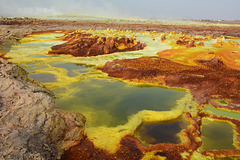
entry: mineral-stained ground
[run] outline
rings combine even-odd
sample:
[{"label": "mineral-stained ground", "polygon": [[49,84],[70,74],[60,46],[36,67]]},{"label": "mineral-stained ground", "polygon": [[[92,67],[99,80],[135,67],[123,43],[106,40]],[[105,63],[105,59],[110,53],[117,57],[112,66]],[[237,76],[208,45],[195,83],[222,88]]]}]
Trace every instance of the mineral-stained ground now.
[{"label": "mineral-stained ground", "polygon": [[142,49],[147,45],[144,43],[136,42],[136,39],[123,37],[119,38],[120,37],[105,37],[93,36],[90,34],[83,34],[78,32],[74,32],[67,35],[63,38],[64,41],[68,41],[66,43],[58,45],[52,47],[52,51],[49,52],[49,54],[68,54],[72,55],[76,57],[84,57],[101,55],[114,53],[115,52],[122,52],[138,50]]},{"label": "mineral-stained ground", "polygon": [[[79,115],[82,119],[77,120],[75,113],[70,114],[58,110],[50,97],[51,92],[45,89],[34,92],[33,81],[25,77],[30,86],[28,90],[20,85],[27,86],[21,83],[17,85],[18,92],[14,93],[19,99],[11,93],[13,104],[10,108],[9,92],[13,92],[12,84],[22,80],[15,76],[27,76],[21,68],[19,73],[6,73],[5,67],[14,65],[6,60],[1,60],[1,77],[9,86],[2,85],[0,99],[1,134],[11,138],[13,136],[24,136],[16,133],[20,129],[27,128],[23,134],[28,134],[33,147],[22,140],[23,145],[15,145],[28,151],[18,152],[27,156],[36,156],[38,152],[46,158],[61,154],[61,159],[105,159],[147,159],[236,159],[240,158],[240,68],[240,25],[211,25],[207,26],[195,25],[170,25],[139,23],[123,23],[69,21],[69,26],[63,21],[28,19],[5,19],[0,23],[6,25],[2,32],[8,34],[6,26],[13,26],[18,25],[24,28],[38,24],[37,32],[27,36],[19,42],[25,45],[30,43],[32,48],[36,46],[35,41],[49,41],[45,36],[49,34],[62,34],[53,39],[59,43],[37,53],[38,60],[32,61],[33,55],[16,50],[7,54],[0,54],[4,58],[24,66],[39,65],[34,69],[29,69],[30,74],[52,75],[55,79],[45,85],[51,89],[58,90],[59,86],[67,88],[72,84],[79,83],[79,79],[102,78],[106,79],[110,77],[130,85],[145,85],[186,90],[190,92],[177,101],[176,106],[170,110],[164,111],[142,110],[128,117],[127,123],[113,127],[103,126],[91,127],[85,125],[85,135],[82,135],[82,126],[85,119]],[[36,103],[32,103],[35,115],[32,120],[30,115],[27,120],[22,110],[28,106],[23,106],[20,93],[28,96],[33,101],[34,94],[44,94],[39,101],[43,101],[46,96],[51,106],[37,106],[44,112],[35,111]],[[62,61],[71,66],[73,62],[92,66],[89,72],[85,67],[83,73],[77,74],[79,72],[73,70],[76,76],[69,76],[65,70],[60,69],[56,70],[56,65]],[[0,153],[4,149],[5,158],[13,156],[17,157],[17,151],[13,149],[7,151],[7,146],[15,146],[14,142],[7,144],[3,135],[1,139],[2,143]],[[47,129],[56,126],[53,122],[56,118],[64,131],[56,130],[58,137],[49,140],[43,136],[39,139],[36,135],[49,134],[53,137],[54,130]],[[50,124],[45,126],[27,127],[38,123],[35,118],[47,111],[49,118],[44,117]],[[159,136],[151,134],[151,130],[165,136],[172,133],[171,139],[178,139],[168,142],[163,142],[148,136]],[[35,141],[45,144],[52,149],[53,153],[35,146]],[[178,133],[172,132],[168,127],[160,124],[171,124],[175,128],[180,127]],[[9,119],[14,117],[15,110],[18,110],[18,121],[12,120],[8,122],[5,117]],[[66,89],[63,99],[71,98],[70,92]],[[71,133],[75,131],[79,134],[79,140]],[[12,40],[12,36],[8,36],[8,42]],[[224,136],[214,141],[213,139],[219,136]],[[64,143],[65,148],[58,147]],[[86,114],[95,111],[87,110]],[[81,125],[74,124],[81,121]],[[222,142],[223,146],[216,146]],[[64,153],[55,153],[64,150]],[[162,126],[161,130],[155,129]],[[42,128],[42,132],[36,132]],[[73,29],[74,27],[83,29]],[[9,74],[14,76],[9,78]],[[20,109],[15,108],[20,105]],[[4,129],[4,125],[9,127]],[[12,132],[8,129],[12,127]],[[215,127],[215,131],[210,129]]]}]

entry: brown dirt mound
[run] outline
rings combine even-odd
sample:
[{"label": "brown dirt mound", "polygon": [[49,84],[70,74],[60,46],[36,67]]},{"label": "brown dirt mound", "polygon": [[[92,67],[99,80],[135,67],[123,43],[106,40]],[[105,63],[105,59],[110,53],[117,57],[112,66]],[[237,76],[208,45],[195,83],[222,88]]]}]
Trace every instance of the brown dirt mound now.
[{"label": "brown dirt mound", "polygon": [[85,57],[101,55],[114,53],[115,52],[119,52],[132,51],[139,50],[143,49],[146,45],[145,43],[136,42],[136,40],[132,38],[122,37],[121,38],[117,37],[106,37],[92,36],[91,34],[87,34],[74,32],[62,39],[69,42],[59,45],[57,45],[52,47],[52,51],[49,52],[49,54],[68,54],[72,55],[76,57]]}]

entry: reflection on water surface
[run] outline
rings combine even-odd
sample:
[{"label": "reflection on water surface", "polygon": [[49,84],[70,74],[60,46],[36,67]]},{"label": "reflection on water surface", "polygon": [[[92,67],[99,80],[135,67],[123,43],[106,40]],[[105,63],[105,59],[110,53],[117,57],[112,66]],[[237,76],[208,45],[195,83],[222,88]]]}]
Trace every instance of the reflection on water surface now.
[{"label": "reflection on water surface", "polygon": [[[140,32],[136,34],[137,39],[147,43],[147,47],[143,50],[132,52],[125,52],[93,57],[73,57],[69,55],[49,55],[45,54],[51,49],[51,46],[63,43],[55,38],[63,35],[60,33],[52,33],[27,36],[21,40],[21,44],[14,46],[7,56],[12,57],[11,61],[18,63],[29,72],[29,77],[37,80],[45,84],[50,90],[54,91],[57,98],[56,103],[61,109],[78,111],[87,117],[86,132],[95,145],[101,148],[112,150],[116,149],[119,142],[120,138],[128,134],[135,134],[146,147],[150,144],[165,143],[180,143],[180,139],[177,135],[189,124],[184,118],[176,119],[188,106],[184,102],[192,101],[191,96],[187,96],[186,92],[157,87],[150,87],[150,85],[142,85],[130,86],[116,79],[110,78],[105,74],[93,68],[98,65],[102,65],[109,61],[116,59],[136,58],[144,56],[152,56],[159,52],[170,48],[173,46],[160,42],[160,37],[155,37],[155,41],[151,40],[149,33],[142,33]],[[203,150],[214,149],[234,149],[233,142],[233,127],[227,123],[211,121],[207,119],[203,119],[202,128]],[[219,116],[226,116],[234,118],[238,118],[238,113],[232,113],[215,109],[210,106],[206,106],[205,111],[210,114],[215,114]],[[197,57],[188,53],[196,50],[194,48],[187,53],[176,53],[175,58],[173,55],[172,60],[179,60],[181,56],[177,55],[185,54],[189,56]],[[210,47],[214,41],[209,40],[205,42],[206,47]],[[183,59],[181,63],[191,63]],[[182,99],[182,103],[178,104],[178,99]],[[174,121],[169,121],[169,119],[174,119]],[[163,53],[160,54],[164,57]]]},{"label": "reflection on water surface", "polygon": [[[58,99],[56,102],[59,107],[66,110],[74,110],[82,113],[87,116],[87,120],[88,124],[95,126],[103,125],[110,126],[114,126],[126,123],[127,121],[127,117],[133,114],[135,114],[139,111],[144,110],[167,111],[176,106],[176,100],[182,98],[185,94],[184,92],[154,87],[137,87],[129,86],[121,82],[114,80],[111,81],[103,79],[87,79],[77,83],[67,86],[70,88],[74,88],[76,92],[68,99]],[[61,94],[59,90],[55,90],[56,95]]]}]

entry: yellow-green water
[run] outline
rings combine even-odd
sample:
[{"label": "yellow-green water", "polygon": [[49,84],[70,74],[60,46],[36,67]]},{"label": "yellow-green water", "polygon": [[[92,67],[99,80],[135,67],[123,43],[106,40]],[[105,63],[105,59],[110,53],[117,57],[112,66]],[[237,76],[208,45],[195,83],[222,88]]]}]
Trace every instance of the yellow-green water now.
[{"label": "yellow-green water", "polygon": [[[70,88],[75,89],[75,93],[71,95],[71,98],[65,99],[58,98],[56,102],[59,107],[66,110],[74,110],[82,113],[87,116],[87,121],[92,123],[86,123],[92,126],[114,126],[127,123],[127,117],[133,114],[135,114],[142,110],[168,111],[176,105],[176,101],[184,96],[184,92],[154,87],[137,87],[129,86],[119,81],[115,80],[108,80],[107,78],[95,79],[89,78],[91,79],[86,79],[68,86]],[[54,90],[56,95],[59,95],[59,92],[64,92],[64,89],[62,88]]]},{"label": "yellow-green water", "polygon": [[234,119],[239,119],[240,121],[240,117],[239,112],[235,112],[226,110],[216,109],[214,108],[210,105],[205,105],[205,111],[210,114],[214,114],[218,116],[222,116]]},{"label": "yellow-green water", "polygon": [[[12,57],[12,61],[17,63],[29,72],[29,77],[38,80],[44,84],[55,93],[56,99],[56,103],[61,109],[68,110],[73,110],[81,113],[87,118],[86,131],[90,138],[100,139],[102,138],[96,138],[95,131],[97,132],[102,127],[102,131],[106,130],[124,130],[127,132],[120,132],[124,135],[135,131],[144,121],[155,122],[155,121],[168,120],[174,119],[181,115],[183,111],[181,107],[174,111],[174,107],[178,106],[177,101],[178,100],[185,97],[186,93],[183,91],[174,90],[146,85],[140,85],[130,86],[116,79],[110,78],[105,74],[95,69],[95,66],[117,58],[121,59],[128,58],[133,58],[140,57],[144,55],[153,55],[160,49],[170,48],[164,44],[161,46],[154,44],[157,42],[152,42],[147,49],[142,51],[118,53],[94,57],[73,57],[69,55],[49,55],[45,54],[50,50],[51,46],[62,43],[64,43],[53,38],[63,35],[58,33],[53,34],[34,35],[32,36],[26,37],[21,41],[22,43],[14,47],[7,55]],[[142,36],[139,38],[149,43],[150,42],[150,38]],[[148,118],[150,115],[159,117],[161,118]],[[169,116],[164,116],[164,112],[169,113]],[[114,131],[110,132],[114,135]]]},{"label": "yellow-green water", "polygon": [[[215,121],[212,119],[203,119],[202,131],[203,141],[203,149],[220,149],[218,150],[225,149],[238,149],[238,145],[234,145],[239,143],[236,137],[236,131],[234,131],[235,126],[229,121]],[[239,120],[240,119],[239,112],[235,112],[221,109],[217,109],[210,105],[205,105],[205,112],[206,112],[211,115],[216,115],[216,116]],[[219,102],[223,105],[227,105],[227,101],[225,100],[219,100]]]},{"label": "yellow-green water", "polygon": [[[177,135],[182,129],[186,128],[187,124],[183,119],[178,119],[186,109],[192,102],[192,97],[189,92],[158,87],[145,84],[139,84],[129,85],[117,79],[111,78],[104,73],[95,69],[95,66],[104,64],[115,59],[136,58],[143,56],[151,56],[162,50],[168,49],[172,46],[160,42],[160,37],[156,37],[156,41],[152,41],[149,33],[145,33],[139,32],[137,39],[147,43],[147,47],[143,50],[139,51],[117,53],[93,57],[73,57],[69,55],[47,55],[51,46],[64,43],[54,38],[63,35],[59,33],[43,34],[28,36],[21,40],[21,44],[14,46],[7,56],[12,57],[11,61],[15,62],[28,71],[30,77],[43,83],[48,88],[54,92],[56,97],[56,103],[61,109],[68,110],[73,110],[82,113],[87,119],[86,127],[85,129],[89,139],[93,141],[95,145],[113,152],[119,147],[119,140],[125,135],[134,133],[145,145],[158,143],[161,142],[180,143],[180,140]],[[227,149],[232,148],[232,127],[226,123],[204,121],[202,129],[204,140],[203,149]],[[228,128],[228,130],[218,136],[212,136],[223,128]],[[229,140],[221,141],[222,137]]]},{"label": "yellow-green water", "polygon": [[203,150],[216,150],[231,149],[235,149],[235,147],[233,145],[233,129],[231,125],[227,123],[211,121],[207,119],[203,119],[202,122],[202,131],[203,147],[202,145]]},{"label": "yellow-green water", "polygon": [[143,145],[148,146],[149,144],[168,143],[173,143],[178,144],[176,143],[181,143],[180,137],[178,136],[182,130],[183,129],[187,128],[187,127],[189,124],[186,120],[185,118],[181,117],[178,118],[170,121],[155,123],[144,123],[136,130],[135,135],[137,137],[140,139]]}]

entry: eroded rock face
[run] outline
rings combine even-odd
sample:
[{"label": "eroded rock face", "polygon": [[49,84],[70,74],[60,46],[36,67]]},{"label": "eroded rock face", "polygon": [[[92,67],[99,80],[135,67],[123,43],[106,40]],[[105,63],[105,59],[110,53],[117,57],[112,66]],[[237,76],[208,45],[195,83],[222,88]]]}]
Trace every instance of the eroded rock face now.
[{"label": "eroded rock face", "polygon": [[139,50],[143,49],[146,45],[145,43],[136,42],[136,40],[132,38],[122,37],[121,38],[117,37],[105,37],[93,36],[90,34],[86,34],[75,32],[73,32],[65,37],[63,40],[68,41],[66,43],[58,45],[52,47],[52,51],[49,52],[49,54],[68,54],[72,55],[76,57],[85,57],[101,55],[108,54],[116,52],[120,52],[131,51]]},{"label": "eroded rock face", "polygon": [[58,109],[53,100],[53,93],[45,88],[45,87],[38,82],[28,78],[26,71],[14,64],[4,59],[0,58],[0,133],[0,159],[55,159],[59,158],[63,151],[73,145],[83,137],[85,119],[82,115],[78,113],[65,111]]}]

